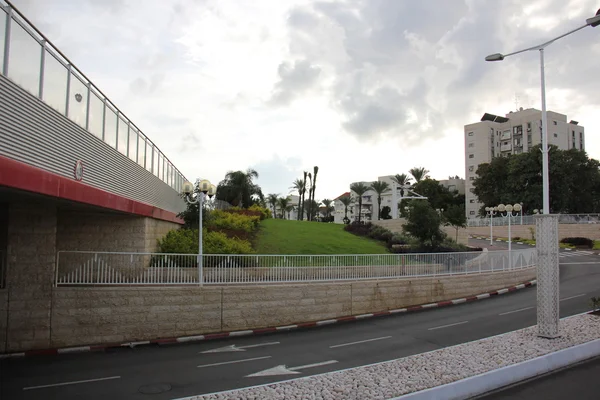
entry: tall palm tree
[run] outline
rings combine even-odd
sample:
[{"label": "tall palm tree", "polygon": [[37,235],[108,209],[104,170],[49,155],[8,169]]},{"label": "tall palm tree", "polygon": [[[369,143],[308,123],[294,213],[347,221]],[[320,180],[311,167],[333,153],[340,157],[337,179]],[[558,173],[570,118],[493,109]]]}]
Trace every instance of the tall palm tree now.
[{"label": "tall palm tree", "polygon": [[341,203],[345,206],[345,215],[344,219],[347,220],[348,207],[352,204],[352,197],[348,194],[344,194],[346,195],[342,195],[339,199]]},{"label": "tall palm tree", "polygon": [[219,199],[229,201],[233,204],[247,209],[252,203],[252,196],[256,195],[260,197],[262,193],[259,186],[254,183],[253,179],[258,178],[260,174],[255,170],[250,168],[245,171],[230,171],[225,175],[225,179],[220,182],[217,193],[221,192],[226,197]]},{"label": "tall palm tree", "polygon": [[291,210],[292,212],[295,208],[295,206],[290,204],[290,205],[287,206],[286,210],[288,218],[286,219],[290,220],[291,218]]},{"label": "tall palm tree", "polygon": [[289,188],[294,189],[298,192],[299,196],[297,210],[298,210],[298,214],[297,219],[300,220],[301,216],[300,209],[301,211],[302,203],[302,199],[304,194],[306,190],[306,181],[302,179],[296,179],[293,183],[292,187]]},{"label": "tall palm tree", "polygon": [[307,220],[309,220],[310,210],[309,208],[312,206],[311,198],[312,184],[312,174],[309,172],[305,172],[305,174],[308,178],[309,185],[307,186],[307,190],[309,195],[308,202],[308,207],[305,200],[303,195],[303,212],[302,219],[304,219],[304,214],[305,212],[307,216]]},{"label": "tall palm tree", "polygon": [[[319,167],[318,166],[314,166],[313,169],[313,181],[311,187],[311,192],[312,192],[308,199],[311,199],[313,202],[315,199],[315,192],[316,186],[317,176],[319,169]],[[312,219],[312,215],[310,219],[311,221]]]},{"label": "tall palm tree", "polygon": [[267,201],[268,203],[271,207],[273,211],[273,217],[276,218],[277,218],[276,211],[276,207],[278,204],[278,202],[279,194],[269,194],[267,197]]},{"label": "tall palm tree", "polygon": [[378,220],[380,220],[381,210],[381,206],[382,194],[388,191],[389,191],[389,185],[387,182],[379,181],[374,181],[369,188],[376,192],[377,196],[378,206]]},{"label": "tall palm tree", "polygon": [[392,176],[392,180],[398,184],[400,189],[401,197],[403,197],[405,192],[404,188],[410,185],[411,178],[407,175],[407,174],[404,173],[400,174],[396,174],[393,178]]},{"label": "tall palm tree", "polygon": [[350,187],[351,191],[355,192],[358,197],[358,220],[359,224],[361,222],[362,200],[362,196],[369,190],[369,186],[367,186],[364,184],[360,182],[356,183],[352,183]]},{"label": "tall palm tree", "polygon": [[328,199],[323,199],[322,202],[325,207],[325,217],[328,218],[329,218],[332,207],[331,208],[332,200]]},{"label": "tall palm tree", "polygon": [[291,199],[288,197],[282,197],[278,199],[277,198],[277,202],[279,207],[281,211],[281,218],[284,219],[285,219],[285,213]]},{"label": "tall palm tree", "polygon": [[411,169],[410,168],[409,172],[413,177],[414,178],[416,183],[418,183],[422,180],[427,178],[427,174],[430,172],[423,167],[416,167]]},{"label": "tall palm tree", "polygon": [[303,220],[304,219],[305,199],[305,193],[308,187],[307,184],[307,175],[308,175],[307,171],[304,171],[303,173],[304,189],[301,196],[301,201],[302,203],[301,208],[299,211],[299,220]]}]

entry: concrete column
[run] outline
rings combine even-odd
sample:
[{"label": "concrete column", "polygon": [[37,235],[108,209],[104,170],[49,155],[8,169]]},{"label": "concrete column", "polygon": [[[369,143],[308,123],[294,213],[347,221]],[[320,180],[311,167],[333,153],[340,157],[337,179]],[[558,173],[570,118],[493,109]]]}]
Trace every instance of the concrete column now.
[{"label": "concrete column", "polygon": [[23,350],[49,348],[50,344],[50,323],[53,283],[55,271],[56,241],[56,207],[45,203],[23,203],[9,203],[8,220],[7,265],[8,318],[6,351],[11,352]]},{"label": "concrete column", "polygon": [[536,245],[538,258],[537,267],[537,316],[538,336],[546,338],[555,338],[559,336],[559,270],[558,219],[558,215],[552,215],[546,214],[536,216]]}]

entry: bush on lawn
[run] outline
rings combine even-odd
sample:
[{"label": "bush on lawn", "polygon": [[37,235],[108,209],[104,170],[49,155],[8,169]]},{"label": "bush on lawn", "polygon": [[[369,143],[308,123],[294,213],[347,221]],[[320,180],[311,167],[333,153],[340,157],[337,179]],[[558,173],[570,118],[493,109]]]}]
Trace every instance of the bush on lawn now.
[{"label": "bush on lawn", "polygon": [[560,240],[560,243],[567,244],[579,247],[593,248],[595,242],[591,239],[583,237],[568,237]]},{"label": "bush on lawn", "polygon": [[215,210],[210,213],[210,217],[207,226],[212,230],[225,229],[236,230],[240,230],[248,233],[252,232],[257,228],[260,221],[260,213],[258,212],[245,210],[235,211],[229,211]]},{"label": "bush on lawn", "polygon": [[258,212],[260,213],[260,219],[262,220],[272,218],[271,210],[267,208],[255,204],[248,208],[249,211]]},{"label": "bush on lawn", "polygon": [[[250,254],[254,252],[249,241],[229,237],[221,232],[211,232],[204,228],[203,233],[203,254]],[[158,240],[159,250],[161,253],[194,254],[198,253],[198,229],[182,229],[169,231],[166,236]]]}]

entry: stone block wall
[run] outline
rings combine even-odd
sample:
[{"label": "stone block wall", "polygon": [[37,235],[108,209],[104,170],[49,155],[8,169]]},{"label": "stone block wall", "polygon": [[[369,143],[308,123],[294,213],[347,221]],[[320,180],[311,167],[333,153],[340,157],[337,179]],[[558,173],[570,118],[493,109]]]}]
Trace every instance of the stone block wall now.
[{"label": "stone block wall", "polygon": [[149,218],[145,218],[145,252],[158,252],[158,240],[163,238],[169,231],[180,228],[180,225],[175,223],[166,221]]},{"label": "stone block wall", "polygon": [[8,301],[8,289],[0,289],[0,354],[6,352],[7,339],[7,335]]},{"label": "stone block wall", "polygon": [[[585,237],[596,240],[600,240],[600,224],[559,224],[559,240],[568,237]],[[532,229],[535,237],[535,225],[511,225],[511,237],[519,237],[525,239],[531,239]],[[489,237],[490,233],[490,226],[485,227],[468,227],[468,233],[475,236],[482,236]],[[495,238],[499,237],[508,238],[508,226],[493,226],[493,235]]]},{"label": "stone block wall", "polygon": [[55,289],[52,316],[52,346],[57,347],[144,340],[166,337],[174,337],[284,325],[375,312],[444,300],[469,296],[514,285],[534,278],[537,270],[533,267],[525,270],[505,272],[432,278],[353,282],[251,286],[241,287],[133,288],[75,288],[61,287]]}]

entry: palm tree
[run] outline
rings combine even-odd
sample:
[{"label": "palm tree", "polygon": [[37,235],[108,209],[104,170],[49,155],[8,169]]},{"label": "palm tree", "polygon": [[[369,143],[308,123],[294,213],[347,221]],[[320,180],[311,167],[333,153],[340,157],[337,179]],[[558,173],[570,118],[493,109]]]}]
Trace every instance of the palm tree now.
[{"label": "palm tree", "polygon": [[297,179],[293,182],[293,186],[289,188],[299,191],[298,192],[299,197],[298,202],[298,214],[297,219],[300,220],[301,213],[300,212],[302,205],[302,199],[304,194],[306,190],[306,181],[302,179]]},{"label": "palm tree", "polygon": [[375,181],[371,183],[370,189],[371,189],[377,193],[378,209],[378,220],[380,220],[381,210],[381,206],[382,194],[388,191],[389,191],[389,185],[387,182],[379,181]]},{"label": "palm tree", "polygon": [[347,216],[348,210],[349,205],[352,204],[352,197],[348,194],[346,194],[339,197],[340,202],[345,206],[345,215],[344,220],[347,220]]},{"label": "palm tree", "polygon": [[273,211],[273,217],[276,218],[277,218],[276,211],[276,207],[278,204],[278,202],[279,194],[269,194],[267,197],[268,204],[270,205]]},{"label": "palm tree", "polygon": [[281,218],[284,219],[285,219],[285,212],[288,206],[291,199],[288,197],[282,197],[278,199],[277,198],[277,202],[279,207],[281,211]]},{"label": "palm tree", "polygon": [[[313,202],[315,199],[315,192],[316,186],[317,176],[319,169],[319,167],[318,166],[314,166],[313,169],[313,181],[311,187],[312,194],[309,196],[309,200],[310,198]],[[312,216],[311,218],[308,220],[312,220]]]},{"label": "palm tree", "polygon": [[359,208],[358,216],[358,220],[359,224],[361,221],[362,201],[362,197],[370,188],[364,184],[360,182],[356,183],[352,183],[350,187],[351,191],[355,192],[358,197],[358,204],[359,202],[358,210]]},{"label": "palm tree", "polygon": [[290,204],[290,205],[287,206],[286,210],[288,217],[287,219],[290,220],[291,215],[290,215],[292,210],[293,211],[295,208],[295,206]]},{"label": "palm tree", "polygon": [[332,200],[328,199],[323,199],[322,202],[325,207],[325,217],[328,218],[329,218],[331,210],[332,210],[331,203],[332,205]]},{"label": "palm tree", "polygon": [[392,176],[392,180],[398,184],[400,189],[401,197],[403,197],[405,192],[404,193],[404,188],[410,185],[411,178],[406,174],[402,173],[403,174],[396,174],[393,178]]},{"label": "palm tree", "polygon": [[[310,183],[307,187],[307,189],[309,196],[308,203],[308,207],[312,206],[311,200],[312,180],[312,174],[309,172],[304,172],[305,176],[307,176]],[[302,219],[304,219],[304,214],[306,211],[307,219],[308,221],[310,212],[307,206],[303,195],[303,212]]]},{"label": "palm tree", "polygon": [[244,208],[248,208],[252,203],[252,197],[256,195],[261,197],[262,193],[259,186],[254,183],[252,179],[260,177],[256,170],[250,168],[245,171],[230,171],[225,175],[225,179],[219,183],[217,194],[220,195],[219,199],[224,200]]},{"label": "palm tree", "polygon": [[422,180],[428,178],[427,174],[430,172],[423,167],[417,167],[409,170],[409,172],[413,177],[414,178],[416,183],[418,183]]}]

